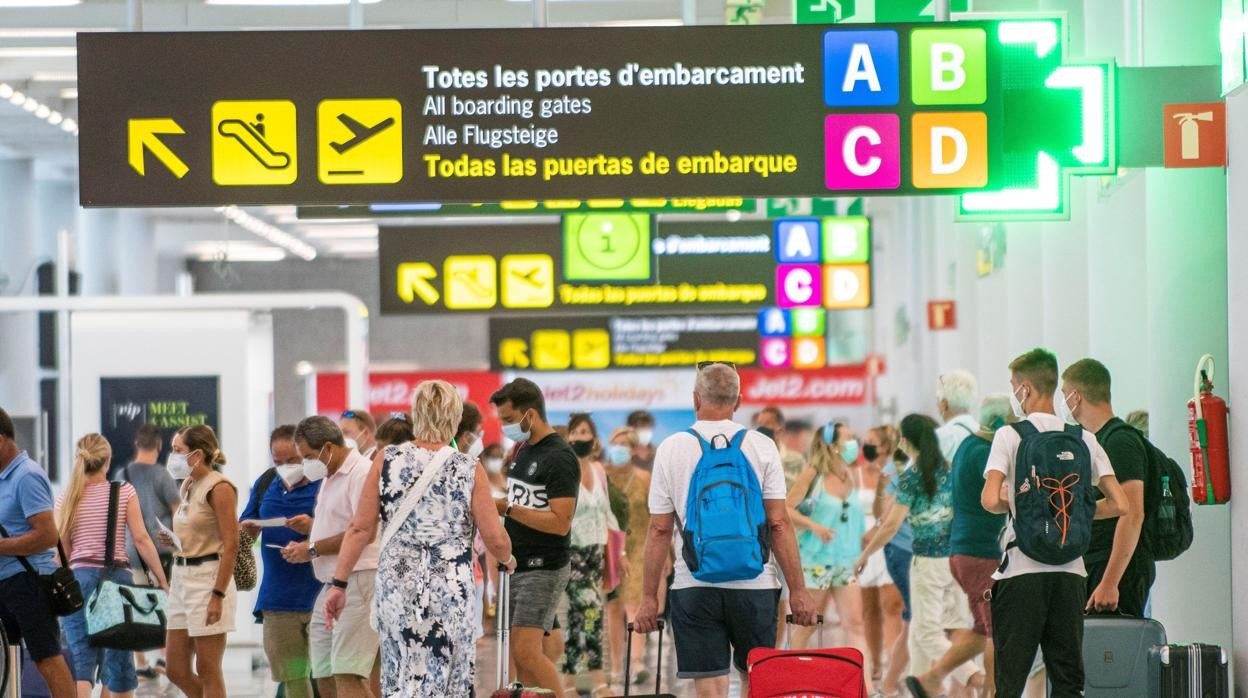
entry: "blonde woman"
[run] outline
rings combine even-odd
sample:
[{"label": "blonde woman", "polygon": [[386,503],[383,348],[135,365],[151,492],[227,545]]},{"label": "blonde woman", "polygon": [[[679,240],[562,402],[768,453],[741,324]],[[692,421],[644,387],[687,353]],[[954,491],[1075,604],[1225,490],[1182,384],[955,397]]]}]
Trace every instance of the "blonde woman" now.
[{"label": "blonde woman", "polygon": [[[107,559],[107,533],[110,510],[111,486],[107,479],[112,453],[110,444],[99,433],[90,433],[77,442],[73,469],[66,490],[57,501],[57,526],[67,551],[69,565],[80,585],[85,599],[89,598],[104,579],[127,585],[134,584],[125,542],[126,530],[130,532],[134,545],[152,577],[162,589],[168,589],[158,552],[146,529],[136,490],[128,482],[119,485],[112,560]],[[81,610],[63,619],[63,627],[72,655],[78,695],[87,698],[91,695],[94,679],[98,675],[102,684],[116,698],[130,698],[138,685],[133,653],[125,650],[99,649],[90,646],[87,640],[85,611]]]},{"label": "blonde woman", "polygon": [[[859,446],[854,434],[845,424],[829,423],[821,429],[812,443],[808,455],[808,464],[797,477],[786,498],[791,519],[799,532],[798,543],[807,587],[814,596],[816,609],[825,609],[830,596],[835,601],[847,644],[866,652],[860,590],[854,579],[854,564],[860,552],[865,528],[865,514],[853,480],[849,464],[858,460]],[[791,645],[798,649],[805,647],[813,628],[794,628]]]},{"label": "blonde woman", "polygon": [[445,381],[437,380],[418,384],[413,396],[412,425],[415,438],[411,443],[386,447],[374,460],[352,522],[345,533],[324,610],[331,627],[340,618],[346,606],[346,587],[358,559],[383,526],[376,580],[377,593],[372,602],[381,643],[382,695],[389,697],[471,696],[475,682],[475,639],[480,619],[473,616],[474,580],[472,566],[473,527],[475,523],[490,554],[514,568],[511,543],[498,516],[484,467],[475,458],[448,447],[462,416],[463,402],[455,388]]},{"label": "blonde woman", "polygon": [[235,486],[217,470],[227,462],[212,428],[204,424],[182,428],[173,438],[167,466],[174,480],[184,480],[181,489],[181,505],[173,516],[173,530],[181,546],[175,553],[168,607],[167,676],[188,698],[223,698],[226,694],[222,663],[228,633],[234,631],[237,594],[233,574],[238,547],[237,495]]}]

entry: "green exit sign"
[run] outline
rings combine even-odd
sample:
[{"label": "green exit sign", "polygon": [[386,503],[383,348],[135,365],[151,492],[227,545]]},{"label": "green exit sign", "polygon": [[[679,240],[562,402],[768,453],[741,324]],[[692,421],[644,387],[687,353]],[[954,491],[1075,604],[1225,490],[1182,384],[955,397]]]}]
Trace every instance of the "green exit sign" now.
[{"label": "green exit sign", "polygon": [[[797,24],[826,24],[846,22],[861,23],[901,23],[930,22],[935,20],[935,0],[795,0],[795,19]],[[968,0],[949,0],[951,12],[968,12]]]}]

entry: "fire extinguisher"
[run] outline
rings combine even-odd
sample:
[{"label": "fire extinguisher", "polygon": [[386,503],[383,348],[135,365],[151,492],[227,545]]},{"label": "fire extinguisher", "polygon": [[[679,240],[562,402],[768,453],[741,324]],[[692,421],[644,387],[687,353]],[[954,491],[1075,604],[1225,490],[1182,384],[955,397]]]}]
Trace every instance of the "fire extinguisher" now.
[{"label": "fire extinguisher", "polygon": [[1188,403],[1190,448],[1192,461],[1192,499],[1196,504],[1209,505],[1226,503],[1230,496],[1230,481],[1228,435],[1228,408],[1225,400],[1213,394],[1214,362],[1212,355],[1205,354],[1199,361],[1196,370],[1194,397]]}]

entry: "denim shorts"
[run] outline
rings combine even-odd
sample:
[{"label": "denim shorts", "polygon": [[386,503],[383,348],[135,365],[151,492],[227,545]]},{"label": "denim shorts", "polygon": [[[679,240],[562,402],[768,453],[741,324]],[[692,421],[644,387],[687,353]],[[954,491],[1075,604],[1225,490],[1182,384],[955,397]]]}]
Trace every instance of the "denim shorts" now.
[{"label": "denim shorts", "polygon": [[897,546],[890,543],[884,549],[886,563],[888,572],[899,591],[903,601],[903,610],[902,619],[908,623],[911,618],[910,587],[910,568],[913,554]]},{"label": "denim shorts", "polygon": [[733,664],[743,673],[747,671],[747,657],[751,650],[760,647],[775,647],[779,590],[763,589],[757,590],[724,589],[712,587],[691,587],[671,591],[669,595],[669,614],[677,655],[678,677],[684,679],[710,678],[729,674]]},{"label": "denim shorts", "polygon": [[[100,682],[112,693],[133,692],[138,686],[133,652],[124,650],[104,649],[92,647],[88,644],[85,609],[61,619],[68,646],[73,656],[73,674],[79,681]],[[89,599],[104,578],[120,584],[133,584],[132,572],[128,569],[117,569],[107,570],[97,567],[76,567],[73,572],[81,587],[84,599]]]}]

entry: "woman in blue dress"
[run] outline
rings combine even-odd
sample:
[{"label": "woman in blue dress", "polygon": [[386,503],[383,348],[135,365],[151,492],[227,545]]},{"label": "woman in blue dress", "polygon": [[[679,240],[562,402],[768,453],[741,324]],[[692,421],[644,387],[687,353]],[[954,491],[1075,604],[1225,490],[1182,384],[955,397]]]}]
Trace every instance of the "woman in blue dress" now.
[{"label": "woman in blue dress", "polygon": [[514,567],[510,543],[496,511],[485,470],[475,459],[448,447],[462,416],[463,402],[454,387],[441,380],[421,383],[413,394],[412,422],[414,441],[389,447],[377,455],[355,517],[342,543],[332,589],[324,609],[331,622],[341,613],[346,596],[340,592],[363,547],[381,530],[380,555],[374,604],[375,624],[381,638],[382,694],[390,698],[457,697],[473,695],[475,680],[475,641],[478,620],[473,616],[472,542],[474,522],[492,555]]}]

